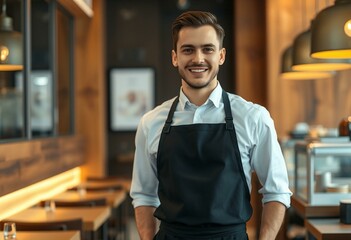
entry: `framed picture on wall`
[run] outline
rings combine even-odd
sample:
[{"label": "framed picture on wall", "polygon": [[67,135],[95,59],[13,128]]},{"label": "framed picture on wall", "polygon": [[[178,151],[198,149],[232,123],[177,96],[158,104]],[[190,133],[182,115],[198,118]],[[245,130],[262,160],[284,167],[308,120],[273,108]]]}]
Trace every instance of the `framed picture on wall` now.
[{"label": "framed picture on wall", "polygon": [[113,131],[135,131],[141,118],[145,113],[153,108],[155,104],[155,72],[153,68],[149,67],[143,68],[112,68],[109,72],[109,95],[110,129]]}]

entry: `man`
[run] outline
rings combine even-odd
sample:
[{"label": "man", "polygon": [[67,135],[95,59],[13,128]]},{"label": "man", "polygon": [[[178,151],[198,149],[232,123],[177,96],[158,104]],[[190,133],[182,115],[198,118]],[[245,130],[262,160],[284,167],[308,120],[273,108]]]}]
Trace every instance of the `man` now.
[{"label": "man", "polygon": [[[290,205],[291,192],[288,188],[288,181],[286,167],[277,138],[272,119],[266,109],[258,105],[246,101],[236,95],[224,92],[217,79],[218,67],[224,63],[226,51],[223,46],[224,31],[217,21],[215,16],[207,12],[193,11],[184,13],[177,18],[173,24],[173,38],[172,63],[178,70],[181,77],[181,87],[179,96],[164,103],[143,116],[139,124],[136,136],[136,148],[131,192],[139,235],[142,240],[184,239],[188,240],[201,239],[247,239],[246,224],[253,212],[250,203],[251,173],[255,171],[263,187],[259,191],[263,196],[263,212],[259,240],[274,240],[281,225],[286,208]],[[158,231],[156,218],[160,220],[160,227]]]}]

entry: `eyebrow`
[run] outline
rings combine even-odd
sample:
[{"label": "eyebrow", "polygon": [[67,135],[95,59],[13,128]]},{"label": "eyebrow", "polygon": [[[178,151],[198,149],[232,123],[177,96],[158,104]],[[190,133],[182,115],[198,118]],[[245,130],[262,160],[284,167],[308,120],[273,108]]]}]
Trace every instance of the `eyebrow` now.
[{"label": "eyebrow", "polygon": [[[182,49],[183,48],[195,48],[195,46],[190,44],[185,44],[179,47]],[[211,47],[215,48],[217,47],[213,44],[203,44],[205,45],[201,45],[201,48],[207,47]]]}]

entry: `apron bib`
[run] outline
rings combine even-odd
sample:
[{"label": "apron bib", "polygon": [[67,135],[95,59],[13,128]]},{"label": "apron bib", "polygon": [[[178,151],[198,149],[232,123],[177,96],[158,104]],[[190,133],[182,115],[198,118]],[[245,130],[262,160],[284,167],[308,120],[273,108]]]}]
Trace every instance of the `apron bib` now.
[{"label": "apron bib", "polygon": [[175,99],[170,110],[160,138],[157,159],[157,168],[159,184],[158,193],[161,204],[156,210],[154,216],[161,220],[160,230],[155,239],[246,239],[246,223],[252,215],[252,209],[250,203],[250,195],[243,169],[234,126],[230,105],[227,93],[223,91],[222,95],[225,112],[225,123],[215,124],[198,124],[171,126],[172,120],[179,98]]}]

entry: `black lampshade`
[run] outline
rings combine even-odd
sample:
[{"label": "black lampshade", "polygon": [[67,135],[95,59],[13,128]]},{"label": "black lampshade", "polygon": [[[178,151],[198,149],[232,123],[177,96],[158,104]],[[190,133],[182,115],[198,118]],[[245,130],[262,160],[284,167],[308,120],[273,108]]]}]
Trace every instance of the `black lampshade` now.
[{"label": "black lampshade", "polygon": [[309,28],[308,30],[303,32],[297,36],[294,40],[293,47],[294,51],[293,52],[293,62],[292,69],[298,71],[334,71],[350,69],[351,67],[351,59],[318,59],[310,57],[311,47],[311,32]]},{"label": "black lampshade", "polygon": [[325,9],[318,13],[312,25],[311,32],[311,51],[312,57],[317,58],[330,58],[351,59],[351,0],[336,0],[334,5]]},{"label": "black lampshade", "polygon": [[329,78],[333,77],[331,72],[321,71],[294,71],[292,68],[292,60],[293,46],[288,46],[283,53],[281,61],[281,78],[285,80],[305,80],[322,79]]}]

